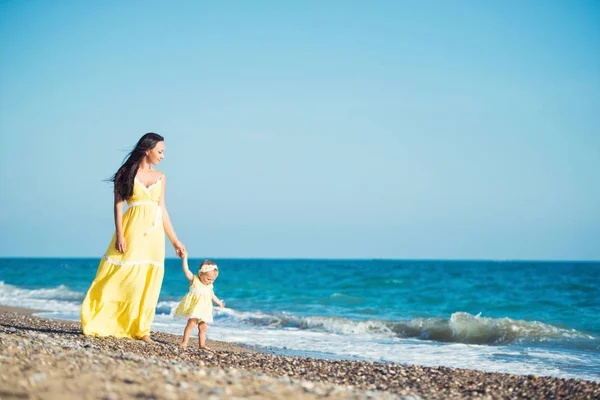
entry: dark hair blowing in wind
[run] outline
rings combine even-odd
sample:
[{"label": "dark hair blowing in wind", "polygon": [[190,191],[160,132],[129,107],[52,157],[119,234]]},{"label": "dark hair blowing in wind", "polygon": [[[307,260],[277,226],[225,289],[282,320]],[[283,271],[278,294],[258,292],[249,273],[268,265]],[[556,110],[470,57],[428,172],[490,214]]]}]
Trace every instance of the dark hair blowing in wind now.
[{"label": "dark hair blowing in wind", "polygon": [[138,170],[141,161],[146,155],[146,151],[154,148],[158,142],[164,141],[164,138],[158,134],[150,132],[142,136],[137,143],[135,147],[128,155],[122,165],[109,181],[114,182],[114,192],[118,195],[120,199],[125,200],[129,198],[133,193],[134,180]]}]

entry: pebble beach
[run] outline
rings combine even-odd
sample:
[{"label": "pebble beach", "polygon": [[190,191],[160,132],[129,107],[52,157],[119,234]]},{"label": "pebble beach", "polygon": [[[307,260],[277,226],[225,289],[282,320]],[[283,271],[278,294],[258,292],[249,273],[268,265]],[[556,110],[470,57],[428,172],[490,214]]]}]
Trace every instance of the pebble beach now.
[{"label": "pebble beach", "polygon": [[180,336],[165,333],[153,332],[154,345],[130,339],[95,338],[82,335],[81,326],[75,322],[40,318],[29,315],[32,310],[0,307],[0,399],[189,399],[203,397],[211,399],[281,399],[286,398],[309,399],[394,399],[600,399],[600,383],[584,380],[492,373],[464,369],[343,360],[326,360],[303,357],[281,356],[233,343],[208,341],[214,352],[201,351],[192,342],[185,348],[179,347]]}]

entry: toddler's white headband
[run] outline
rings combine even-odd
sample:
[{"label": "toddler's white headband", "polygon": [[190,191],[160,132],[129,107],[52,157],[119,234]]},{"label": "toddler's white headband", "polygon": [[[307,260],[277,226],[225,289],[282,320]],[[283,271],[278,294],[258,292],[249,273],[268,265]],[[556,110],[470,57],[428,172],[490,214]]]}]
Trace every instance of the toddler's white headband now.
[{"label": "toddler's white headband", "polygon": [[204,264],[200,269],[200,273],[205,273],[213,270],[217,270],[218,269],[216,264]]}]

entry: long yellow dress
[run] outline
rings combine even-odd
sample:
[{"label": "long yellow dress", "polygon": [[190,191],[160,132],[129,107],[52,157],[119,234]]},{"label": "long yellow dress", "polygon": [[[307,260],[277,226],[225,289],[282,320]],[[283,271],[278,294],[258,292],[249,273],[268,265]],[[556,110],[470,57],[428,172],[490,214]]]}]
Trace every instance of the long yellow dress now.
[{"label": "long yellow dress", "polygon": [[115,249],[116,233],[103,257],[100,261],[96,276],[89,289],[81,307],[81,318],[84,335],[126,337],[139,339],[149,334],[163,279],[165,252],[165,237],[162,219],[162,209],[159,204],[163,177],[148,188],[136,178],[132,196],[127,200],[128,208],[123,217],[123,230],[126,241],[126,253],[120,253]]}]

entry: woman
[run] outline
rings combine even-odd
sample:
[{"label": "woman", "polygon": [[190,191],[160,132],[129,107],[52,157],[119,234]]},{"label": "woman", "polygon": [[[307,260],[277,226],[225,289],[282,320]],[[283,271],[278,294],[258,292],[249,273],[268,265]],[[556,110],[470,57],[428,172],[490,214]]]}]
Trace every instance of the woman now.
[{"label": "woman", "polygon": [[[129,337],[151,342],[150,329],[153,320],[163,278],[165,251],[165,232],[179,257],[185,255],[185,247],[177,238],[169,218],[165,203],[165,193],[166,179],[162,173],[152,168],[164,158],[164,138],[156,133],[147,133],[140,139],[123,164],[111,179],[114,184],[114,217],[116,230],[111,243],[100,262],[96,276],[89,289],[81,307],[81,318],[84,335],[96,336]],[[129,207],[123,215],[123,205],[126,200]]]}]

